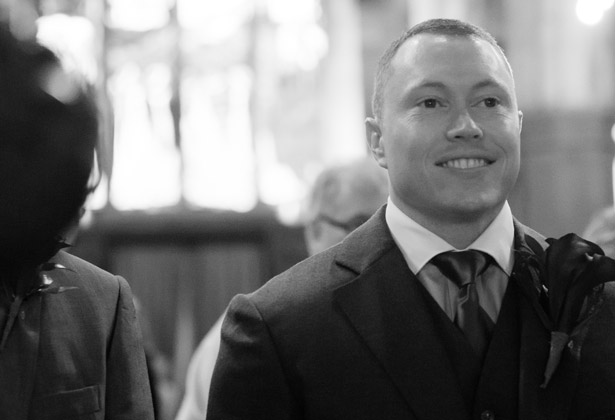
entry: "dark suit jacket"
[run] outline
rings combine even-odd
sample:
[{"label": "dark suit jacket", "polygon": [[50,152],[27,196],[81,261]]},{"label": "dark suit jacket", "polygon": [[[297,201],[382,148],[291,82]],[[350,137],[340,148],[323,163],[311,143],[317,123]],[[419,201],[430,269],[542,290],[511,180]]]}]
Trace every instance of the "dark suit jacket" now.
[{"label": "dark suit jacket", "polygon": [[[615,333],[613,287],[607,286],[605,302],[587,337],[579,361],[566,353],[547,390],[540,389],[549,348],[549,333],[537,317],[532,306],[517,289],[515,274],[511,279],[485,363],[479,378],[474,377],[468,366],[474,364],[468,344],[409,270],[384,221],[384,209],[380,209],[375,216],[338,245],[299,264],[273,279],[253,294],[237,296],[232,300],[223,326],[221,347],[212,382],[207,420],[251,419],[305,419],[332,420],[383,419],[458,420],[474,418],[493,419],[615,418]],[[542,241],[539,235],[518,224],[516,246],[528,234]]]},{"label": "dark suit jacket", "polygon": [[35,293],[24,301],[19,316],[10,333],[6,347],[0,354],[0,419],[13,420],[55,419],[59,420],[86,419],[140,420],[153,418],[152,402],[141,339],[129,286],[124,279],[110,274],[84,261],[61,251],[51,261],[63,265],[67,269],[55,269],[46,273],[54,281],[47,292]]}]

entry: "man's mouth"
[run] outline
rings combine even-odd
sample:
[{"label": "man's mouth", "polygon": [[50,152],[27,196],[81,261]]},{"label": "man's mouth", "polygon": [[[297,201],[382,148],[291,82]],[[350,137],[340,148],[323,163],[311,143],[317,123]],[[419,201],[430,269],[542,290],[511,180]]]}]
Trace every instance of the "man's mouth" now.
[{"label": "man's mouth", "polygon": [[460,158],[446,161],[438,164],[438,166],[445,168],[464,169],[472,169],[476,168],[485,167],[492,163],[492,162],[482,158]]}]

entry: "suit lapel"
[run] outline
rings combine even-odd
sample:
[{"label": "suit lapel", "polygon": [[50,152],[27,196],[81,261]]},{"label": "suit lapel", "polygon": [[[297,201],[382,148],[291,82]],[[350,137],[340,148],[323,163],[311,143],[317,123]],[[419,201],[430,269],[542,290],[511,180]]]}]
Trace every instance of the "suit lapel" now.
[{"label": "suit lapel", "polygon": [[519,304],[520,340],[519,412],[519,419],[541,419],[543,393],[540,386],[543,379],[543,374],[549,349],[549,334],[538,318],[532,305],[527,299],[521,298]]},{"label": "suit lapel", "polygon": [[[335,299],[354,329],[360,334],[366,345],[380,362],[416,417],[423,420],[438,419],[462,420],[469,417],[455,374],[440,334],[434,333],[437,328],[437,323],[434,317],[427,292],[410,271],[400,251],[394,244],[384,220],[384,211],[381,209],[367,227],[348,238],[347,251],[337,262],[345,268],[357,271],[358,276],[351,282],[335,290]],[[369,243],[376,245],[363,252],[352,248],[354,244],[366,244],[369,236]]]},{"label": "suit lapel", "polygon": [[[542,418],[540,412],[541,391],[539,386],[542,381],[542,373],[545,366],[549,347],[547,326],[548,320],[539,317],[540,310],[539,293],[533,281],[522,268],[520,259],[516,256],[513,271],[509,282],[519,291],[518,308],[519,348],[519,419],[529,420]],[[515,241],[514,248],[517,253],[521,249],[530,250],[535,254],[541,254],[547,245],[542,236],[519,223],[515,220]]]},{"label": "suit lapel", "polygon": [[[537,293],[531,293],[531,286],[532,280],[521,274],[522,272],[516,263],[512,279],[523,293],[519,303],[520,343],[520,354],[519,419],[566,419],[573,399],[579,372],[579,359],[572,356],[569,352],[565,352],[558,369],[546,389],[541,388],[550,347],[550,323],[541,309]],[[547,245],[541,236],[523,225],[517,224],[516,250],[521,246],[532,249],[537,254],[541,254]]]}]

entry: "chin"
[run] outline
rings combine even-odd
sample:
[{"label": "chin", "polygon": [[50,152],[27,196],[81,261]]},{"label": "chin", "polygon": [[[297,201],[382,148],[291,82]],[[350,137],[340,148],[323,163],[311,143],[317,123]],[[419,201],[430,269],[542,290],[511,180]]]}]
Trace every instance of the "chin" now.
[{"label": "chin", "polygon": [[491,219],[496,217],[504,204],[504,200],[502,201],[493,202],[477,201],[467,202],[459,201],[453,204],[450,209],[452,214],[456,214],[458,219],[463,222],[467,222],[472,220]]}]

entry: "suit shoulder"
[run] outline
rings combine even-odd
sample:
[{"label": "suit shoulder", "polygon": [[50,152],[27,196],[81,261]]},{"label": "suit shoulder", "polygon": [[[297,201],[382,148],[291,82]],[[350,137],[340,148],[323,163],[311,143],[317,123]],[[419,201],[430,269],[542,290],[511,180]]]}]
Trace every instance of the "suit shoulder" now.
[{"label": "suit shoulder", "polygon": [[113,274],[91,263],[69,253],[64,251],[59,251],[55,256],[51,258],[49,262],[61,265],[67,269],[62,271],[66,274],[65,278],[71,278],[83,285],[84,284],[90,283],[98,287],[103,287],[116,289],[126,287],[128,283],[121,277]]},{"label": "suit shoulder", "polygon": [[61,264],[67,268],[79,273],[84,272],[92,273],[102,277],[113,277],[114,275],[99,267],[89,262],[69,253],[65,251],[59,251],[55,256],[50,259],[50,262]]},{"label": "suit shoulder", "polygon": [[335,289],[354,278],[358,274],[336,264],[336,258],[340,244],[306,259],[274,277],[257,290],[246,296],[263,314],[273,312],[302,313],[318,312],[321,307],[329,305]]}]

